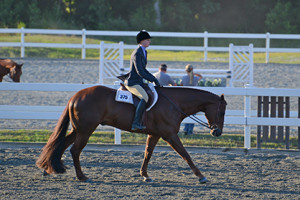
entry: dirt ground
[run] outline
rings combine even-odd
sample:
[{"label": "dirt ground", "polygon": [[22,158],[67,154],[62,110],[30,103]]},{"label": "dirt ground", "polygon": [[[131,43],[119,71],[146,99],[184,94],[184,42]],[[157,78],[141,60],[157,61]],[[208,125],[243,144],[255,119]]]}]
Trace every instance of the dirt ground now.
[{"label": "dirt ground", "polygon": [[300,199],[300,156],[298,151],[251,150],[247,153],[242,149],[187,148],[195,163],[209,180],[208,184],[199,184],[198,179],[194,176],[187,163],[168,147],[157,147],[149,164],[149,175],[154,179],[154,183],[145,183],[139,175],[139,170],[142,162],[144,146],[88,145],[81,156],[82,170],[93,180],[89,183],[76,181],[74,169],[69,151],[64,154],[64,161],[68,169],[66,174],[42,177],[42,171],[35,166],[35,162],[39,155],[43,144],[26,144],[0,143],[0,195],[2,200],[11,199]]},{"label": "dirt ground", "polygon": [[[148,173],[154,179],[154,183],[147,183],[140,177],[139,172],[143,157],[144,146],[87,145],[81,156],[82,167],[87,176],[92,179],[92,183],[79,182],[75,177],[75,173],[69,150],[64,155],[65,165],[69,168],[66,174],[42,177],[42,171],[36,167],[35,162],[41,152],[42,144],[24,144],[0,143],[0,199],[85,199],[201,199],[292,199],[300,199],[300,151],[250,150],[246,153],[241,149],[235,149],[187,148],[194,162],[209,180],[207,184],[200,184],[185,161],[169,148],[163,147],[157,147],[149,164]],[[98,61],[39,59],[15,59],[15,61],[24,63],[21,82],[62,83],[98,83]],[[263,64],[255,64],[254,71],[254,82],[256,87],[299,88],[299,65]],[[0,105],[53,105],[64,106],[72,94],[66,93],[58,94],[38,92],[29,92],[17,91],[9,92],[1,91]],[[53,129],[57,121],[41,120],[12,120],[0,120],[1,129]],[[195,66],[202,68],[228,68],[228,63],[199,63]],[[228,97],[228,109],[243,109],[243,104],[234,102],[244,102],[234,97]],[[182,62],[167,63],[170,68],[179,68],[188,63]],[[158,67],[161,62],[149,62],[149,67]],[[279,74],[286,74],[289,78],[284,80]]]}]

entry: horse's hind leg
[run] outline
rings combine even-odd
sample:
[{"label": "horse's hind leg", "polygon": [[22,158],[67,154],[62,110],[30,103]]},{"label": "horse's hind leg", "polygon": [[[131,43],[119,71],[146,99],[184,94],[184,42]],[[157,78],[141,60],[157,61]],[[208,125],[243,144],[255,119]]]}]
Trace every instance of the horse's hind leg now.
[{"label": "horse's hind leg", "polygon": [[73,127],[70,132],[65,138],[65,142],[64,151],[75,141],[76,137],[76,132]]},{"label": "horse's hind leg", "polygon": [[74,143],[70,150],[72,155],[73,160],[76,173],[77,177],[80,181],[90,181],[90,179],[83,174],[80,164],[80,160],[79,158],[83,148],[85,147],[87,143],[92,132],[89,133],[85,132],[77,132],[76,138]]},{"label": "horse's hind leg", "polygon": [[202,174],[199,169],[195,166],[190,156],[186,150],[185,149],[180,140],[180,139],[177,134],[175,134],[170,138],[164,140],[169,143],[172,148],[186,161],[196,176],[200,178],[199,179],[200,183],[204,183],[208,181],[207,180]]},{"label": "horse's hind leg", "polygon": [[152,155],[154,149],[157,143],[160,138],[161,137],[157,137],[150,135],[148,135],[146,144],[144,158],[142,166],[140,172],[141,176],[144,177],[144,181],[148,182],[152,182],[153,181],[148,175],[147,170],[148,164]]}]

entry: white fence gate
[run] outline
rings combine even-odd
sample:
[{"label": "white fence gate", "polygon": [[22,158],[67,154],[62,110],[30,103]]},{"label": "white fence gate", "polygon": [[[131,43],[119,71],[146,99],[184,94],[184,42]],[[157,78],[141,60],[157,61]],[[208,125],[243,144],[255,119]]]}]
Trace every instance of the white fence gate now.
[{"label": "white fence gate", "polygon": [[[230,78],[229,85],[231,87],[237,86],[242,87],[246,84],[253,87],[253,45],[251,44],[248,46],[235,46],[232,44],[230,44],[229,49],[230,49],[229,60],[229,69],[200,69],[194,71],[203,75],[203,77],[215,77]],[[100,42],[100,68],[99,83],[104,85],[104,79],[113,80],[125,70],[129,72],[129,68],[123,68],[123,58],[124,46],[122,41],[117,44],[108,43]],[[186,74],[184,69],[168,69],[168,71],[172,77],[181,77]],[[156,68],[148,68],[146,69],[152,73],[158,70]],[[202,74],[207,72],[210,74]],[[110,82],[106,82],[107,85]]]},{"label": "white fence gate", "polygon": [[123,54],[124,56],[123,49],[123,42],[119,42],[118,44],[107,43],[106,45],[103,41],[100,44],[100,56],[99,77],[99,82],[100,84],[104,84],[104,78],[107,79],[116,79],[116,76],[120,75],[120,73],[123,68]]},{"label": "white fence gate", "polygon": [[231,73],[230,86],[230,87],[234,87],[236,83],[237,84],[239,83],[241,84],[237,85],[242,87],[247,84],[251,87],[253,86],[253,43],[248,46],[235,46],[231,43],[229,46],[229,64]]}]

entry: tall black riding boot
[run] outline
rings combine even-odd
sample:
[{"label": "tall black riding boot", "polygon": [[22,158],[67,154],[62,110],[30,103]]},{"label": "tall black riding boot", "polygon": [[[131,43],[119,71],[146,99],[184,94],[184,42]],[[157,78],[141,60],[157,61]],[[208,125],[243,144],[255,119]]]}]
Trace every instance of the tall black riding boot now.
[{"label": "tall black riding boot", "polygon": [[131,130],[133,131],[138,130],[142,130],[147,128],[140,123],[140,122],[143,114],[146,108],[146,102],[143,98],[139,103],[136,109],[135,115],[132,125]]}]

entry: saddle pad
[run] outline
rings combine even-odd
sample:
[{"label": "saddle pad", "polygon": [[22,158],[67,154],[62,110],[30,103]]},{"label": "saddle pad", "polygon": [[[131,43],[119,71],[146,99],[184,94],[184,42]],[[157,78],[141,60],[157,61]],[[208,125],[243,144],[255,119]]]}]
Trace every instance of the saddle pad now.
[{"label": "saddle pad", "polygon": [[116,95],[115,100],[119,102],[130,103],[128,104],[133,104],[133,99],[132,94],[128,91],[126,91],[118,89],[116,93]]},{"label": "saddle pad", "polygon": [[[130,92],[126,90],[122,90],[122,87],[118,89],[116,93],[115,100],[118,102],[122,102],[136,105],[133,100],[133,96]],[[158,99],[158,94],[154,87],[155,86],[151,83],[148,83],[148,85],[153,94],[153,99],[151,105],[145,110],[148,111],[156,104],[156,103]],[[134,98],[137,98],[136,95]]]}]

